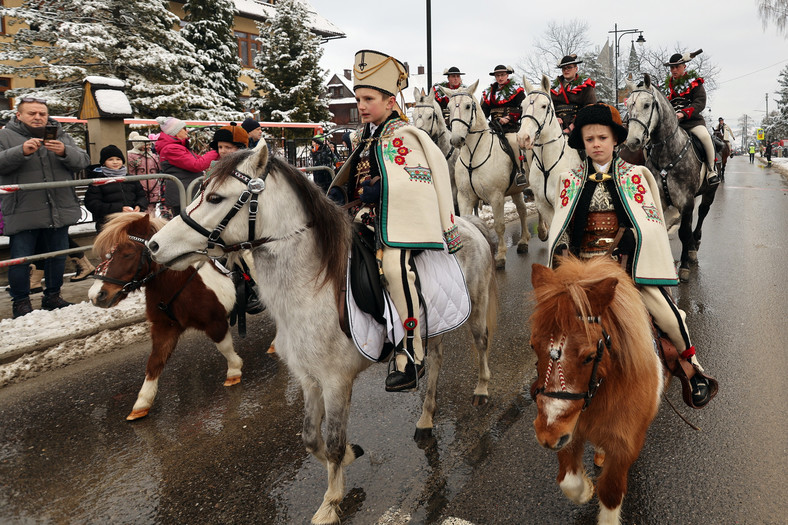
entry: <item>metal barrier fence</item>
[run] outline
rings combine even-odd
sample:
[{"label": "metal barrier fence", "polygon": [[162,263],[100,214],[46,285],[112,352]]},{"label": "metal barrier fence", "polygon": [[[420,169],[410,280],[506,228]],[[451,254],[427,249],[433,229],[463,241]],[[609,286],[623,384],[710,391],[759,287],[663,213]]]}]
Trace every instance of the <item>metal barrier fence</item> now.
[{"label": "metal barrier fence", "polygon": [[[186,192],[181,181],[171,174],[149,174],[147,175],[137,175],[121,177],[100,178],[25,184],[0,185],[0,195],[13,193],[17,191],[26,191],[53,188],[73,187],[108,184],[126,181],[158,179],[165,179],[173,181],[177,185],[181,202],[186,202]],[[92,244],[69,249],[0,261],[0,268],[42,260],[57,256],[83,252],[92,249]]]},{"label": "metal barrier fence", "polygon": [[[100,185],[128,181],[158,179],[165,179],[174,181],[178,188],[180,198],[180,202],[187,202],[186,196],[195,194],[195,188],[201,184],[205,177],[201,176],[190,183],[187,189],[184,189],[182,182],[174,176],[160,173],[161,174],[133,175],[122,177],[117,177],[37,183],[9,185],[0,185],[0,195],[13,193],[17,191],[27,191],[40,189]],[[19,258],[0,261],[0,268],[21,264],[25,264],[58,256],[92,250],[92,244],[69,249],[32,255]],[[325,166],[313,166],[309,167],[296,168],[303,172],[323,170],[329,171],[333,180],[335,173],[333,167]]]}]

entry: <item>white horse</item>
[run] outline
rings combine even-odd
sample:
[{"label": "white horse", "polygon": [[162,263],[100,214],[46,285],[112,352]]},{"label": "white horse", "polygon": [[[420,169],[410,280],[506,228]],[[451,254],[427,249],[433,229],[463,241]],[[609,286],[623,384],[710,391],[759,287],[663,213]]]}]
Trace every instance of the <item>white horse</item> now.
[{"label": "white horse", "polygon": [[523,149],[532,151],[529,180],[539,215],[538,233],[541,240],[547,240],[559,191],[558,187],[561,173],[566,172],[580,164],[581,160],[577,151],[568,146],[568,136],[563,133],[557,118],[550,94],[550,80],[543,74],[540,86],[536,88],[523,76],[523,82],[527,95],[522,104],[523,110],[520,129],[517,135],[519,146]]},{"label": "white horse", "polygon": [[[345,468],[364,452],[360,446],[347,443],[347,424],[353,383],[358,374],[372,364],[355,347],[340,325],[346,281],[347,258],[352,236],[350,219],[346,211],[327,199],[315,186],[283,159],[269,156],[267,148],[263,143],[253,150],[236,153],[219,161],[201,194],[182,214],[171,221],[147,243],[154,259],[175,268],[184,268],[217,246],[226,251],[243,248],[253,250],[260,296],[277,325],[276,351],[303,388],[305,415],[301,437],[307,449],[327,467],[328,485],[322,504],[312,519],[313,524],[339,523],[337,511],[345,492]],[[467,322],[478,354],[479,372],[474,398],[476,404],[486,403],[489,378],[488,352],[497,318],[497,284],[489,232],[481,219],[456,217],[456,222],[463,240],[463,247],[456,255],[465,275],[471,302],[471,313]],[[429,338],[430,347],[427,353],[427,387],[421,417],[417,424],[416,439],[430,435],[433,423],[438,375],[443,357],[442,336]],[[321,425],[325,421],[326,436],[324,440]]]},{"label": "white horse", "polygon": [[459,214],[457,187],[454,176],[455,168],[460,150],[452,146],[450,142],[451,134],[446,124],[440,107],[432,91],[427,94],[419,88],[414,88],[414,97],[415,103],[411,117],[412,122],[414,126],[426,132],[443,153],[448,163],[455,213]]},{"label": "white horse", "polygon": [[512,160],[503,148],[497,135],[489,128],[481,107],[474,95],[479,80],[467,88],[450,89],[443,87],[439,88],[450,98],[451,145],[461,150],[455,169],[455,179],[458,191],[460,215],[470,215],[481,201],[489,204],[492,208],[495,230],[498,236],[498,247],[495,259],[497,268],[505,268],[506,256],[504,205],[505,197],[510,196],[517,210],[521,225],[521,237],[517,246],[517,253],[527,253],[530,236],[527,227],[527,210],[523,194],[523,188],[518,187],[511,178],[512,168]]}]

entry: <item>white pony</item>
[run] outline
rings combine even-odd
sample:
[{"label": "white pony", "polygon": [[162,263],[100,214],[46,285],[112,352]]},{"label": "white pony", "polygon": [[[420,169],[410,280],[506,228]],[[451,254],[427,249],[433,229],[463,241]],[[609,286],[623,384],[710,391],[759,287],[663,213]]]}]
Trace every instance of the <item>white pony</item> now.
[{"label": "white pony", "polygon": [[427,95],[422,89],[414,88],[414,97],[415,103],[411,117],[412,125],[426,132],[443,153],[448,163],[455,213],[459,214],[457,187],[454,177],[455,167],[460,151],[450,144],[451,133],[446,125],[440,106],[431,90]]},{"label": "white pony", "polygon": [[495,230],[498,236],[498,248],[495,257],[497,269],[505,268],[506,256],[504,205],[505,197],[510,196],[518,212],[521,226],[521,237],[517,246],[517,253],[527,253],[530,236],[527,227],[527,211],[523,194],[523,188],[517,186],[511,176],[513,166],[511,158],[502,147],[500,140],[488,125],[481,107],[474,94],[479,82],[478,80],[468,88],[449,89],[444,87],[440,88],[450,99],[451,144],[456,148],[460,148],[460,153],[455,169],[455,177],[458,193],[458,202],[461,215],[471,215],[481,200],[492,207]]},{"label": "white pony", "polygon": [[[260,294],[277,326],[276,352],[302,386],[304,401],[302,439],[307,449],[327,467],[328,485],[322,504],[311,520],[318,524],[339,523],[338,509],[345,492],[345,468],[364,452],[359,446],[347,442],[347,426],[353,382],[359,373],[371,364],[356,348],[341,327],[347,262],[352,235],[349,214],[326,198],[317,187],[283,159],[270,156],[263,142],[253,150],[236,153],[218,161],[198,198],[182,213],[151,238],[147,245],[153,258],[176,269],[185,267],[218,246],[221,250],[252,249]],[[467,321],[478,355],[479,375],[474,397],[475,405],[487,402],[489,377],[488,352],[496,323],[498,294],[489,233],[480,218],[455,218],[463,240],[463,248],[455,254],[465,276],[472,310]],[[428,437],[432,431],[438,376],[443,356],[442,335],[430,338],[426,361],[427,387],[421,417],[417,424],[416,438]]]},{"label": "white pony", "polygon": [[559,191],[558,187],[561,173],[566,172],[580,164],[581,160],[577,151],[568,146],[568,136],[563,133],[557,118],[550,94],[550,80],[543,74],[540,86],[536,88],[523,76],[523,82],[527,95],[522,104],[521,126],[517,136],[519,146],[523,149],[532,151],[529,180],[539,215],[538,233],[541,240],[547,240]]}]

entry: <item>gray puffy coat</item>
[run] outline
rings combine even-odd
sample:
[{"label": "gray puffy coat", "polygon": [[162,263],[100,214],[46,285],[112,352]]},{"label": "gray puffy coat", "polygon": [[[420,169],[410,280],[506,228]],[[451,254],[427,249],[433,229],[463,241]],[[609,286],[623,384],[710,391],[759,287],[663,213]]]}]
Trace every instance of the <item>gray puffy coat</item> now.
[{"label": "gray puffy coat", "polygon": [[[88,154],[82,149],[76,146],[72,138],[64,132],[59,123],[57,139],[65,144],[65,157],[61,157],[43,147],[28,157],[23,154],[23,143],[33,137],[28,128],[14,117],[5,128],[0,130],[0,184],[4,185],[73,180],[73,173],[87,167],[90,162]],[[57,228],[74,224],[81,218],[81,211],[77,196],[73,187],[18,191],[1,197],[1,206],[5,222],[4,235],[12,235],[25,230],[48,228]],[[58,123],[50,118],[48,124]]]}]

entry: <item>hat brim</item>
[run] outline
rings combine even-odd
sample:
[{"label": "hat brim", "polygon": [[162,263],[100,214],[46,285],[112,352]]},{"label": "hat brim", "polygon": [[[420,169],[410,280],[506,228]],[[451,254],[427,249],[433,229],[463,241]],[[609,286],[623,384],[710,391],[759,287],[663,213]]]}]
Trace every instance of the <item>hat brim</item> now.
[{"label": "hat brim", "polygon": [[556,67],[559,69],[561,69],[566,66],[575,65],[583,63],[583,61],[581,60],[576,60],[578,61],[566,62],[568,63],[558,64]]},{"label": "hat brim", "polygon": [[616,145],[621,144],[626,141],[628,130],[622,125],[614,121],[608,112],[606,118],[596,118],[601,115],[592,115],[579,113],[575,121],[575,126],[569,136],[568,141],[568,145],[574,149],[581,150],[585,149],[582,138],[582,128],[587,125],[596,124],[607,126],[611,128],[616,138]]},{"label": "hat brim", "polygon": [[489,73],[490,76],[493,76],[498,73],[506,73],[511,75],[515,72],[512,70],[506,69],[508,70],[497,70]]},{"label": "hat brim", "polygon": [[688,63],[688,61],[680,60],[681,61],[673,62],[668,62],[662,64],[667,67],[674,66],[675,66]]}]

